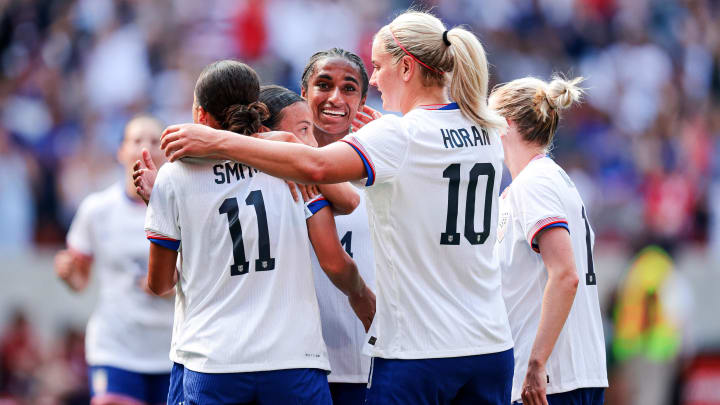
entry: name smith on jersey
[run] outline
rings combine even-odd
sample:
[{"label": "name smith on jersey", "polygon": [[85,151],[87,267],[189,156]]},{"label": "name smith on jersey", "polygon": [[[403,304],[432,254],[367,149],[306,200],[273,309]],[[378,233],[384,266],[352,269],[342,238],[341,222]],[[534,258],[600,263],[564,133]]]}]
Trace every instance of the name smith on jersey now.
[{"label": "name smith on jersey", "polygon": [[232,177],[234,176],[236,181],[246,178],[246,171],[248,177],[252,177],[254,173],[258,173],[258,170],[236,162],[224,162],[224,164],[217,164],[213,166],[213,171],[216,177],[214,181],[217,184],[231,183]]}]

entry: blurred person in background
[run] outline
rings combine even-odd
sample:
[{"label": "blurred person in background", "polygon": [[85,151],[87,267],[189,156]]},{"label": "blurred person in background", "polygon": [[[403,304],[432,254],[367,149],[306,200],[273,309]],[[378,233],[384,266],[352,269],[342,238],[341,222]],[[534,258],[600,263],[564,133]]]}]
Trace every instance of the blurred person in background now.
[{"label": "blurred person in background", "polygon": [[673,383],[684,358],[690,358],[693,353],[693,328],[689,321],[694,309],[694,300],[686,278],[675,267],[672,257],[660,247],[654,245],[642,249],[637,255],[619,286],[617,303],[614,309],[614,334],[612,342],[612,354],[620,369],[620,378],[624,380],[622,386],[627,391],[620,394],[627,404],[638,405],[670,405],[673,392]]},{"label": "blurred person in background", "polygon": [[64,405],[87,405],[91,400],[87,382],[87,366],[85,358],[84,341],[84,333],[67,326],[61,334],[60,340],[56,342],[37,371],[36,376],[40,383],[40,387],[36,392],[37,404],[56,404],[55,400]]},{"label": "blurred person in background", "polygon": [[0,126],[0,229],[13,231],[0,232],[0,252],[21,252],[31,248],[34,233],[35,217],[34,197],[32,188],[37,171],[35,163],[29,155],[16,147],[11,139],[8,131]]},{"label": "blurred person in background", "polygon": [[35,374],[41,363],[41,353],[38,339],[24,312],[17,309],[12,315],[10,321],[0,339],[0,403],[6,398],[22,400],[31,397],[37,388],[37,381]]},{"label": "blurred person in background", "polygon": [[72,223],[67,238],[67,249],[58,252],[55,258],[55,272],[73,291],[81,292],[88,284],[92,267],[98,273],[100,288],[100,300],[87,326],[86,351],[93,405],[152,404],[164,403],[167,397],[171,364],[168,357],[172,332],[173,302],[166,297],[156,297],[147,288],[148,246],[144,230],[145,206],[136,194],[132,178],[132,165],[139,158],[143,147],[149,151],[158,166],[164,161],[158,147],[162,124],[154,117],[142,115],[130,120],[126,125],[122,142],[116,156],[125,169],[125,178],[108,189],[88,196],[82,203]]},{"label": "blurred person in background", "polygon": [[581,196],[565,171],[547,156],[560,121],[560,111],[579,101],[582,91],[577,85],[583,78],[569,80],[556,77],[549,83],[533,78],[517,79],[493,89],[489,104],[507,119],[510,128],[502,138],[506,163],[513,180],[500,197],[498,236],[496,247],[503,272],[503,292],[515,344],[515,367],[512,398],[513,404],[544,405],[602,405],[604,401],[604,388],[608,386],[602,321],[592,254],[594,237]]}]

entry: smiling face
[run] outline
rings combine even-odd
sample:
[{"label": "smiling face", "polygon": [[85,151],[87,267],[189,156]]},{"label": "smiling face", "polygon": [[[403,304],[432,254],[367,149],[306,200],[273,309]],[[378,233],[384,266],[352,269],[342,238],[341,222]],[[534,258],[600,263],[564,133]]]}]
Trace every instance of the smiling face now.
[{"label": "smiling face", "polygon": [[302,96],[307,99],[312,115],[314,125],[323,132],[334,135],[343,135],[347,133],[358,110],[366,102],[362,94],[361,76],[355,65],[340,57],[330,57],[317,61],[312,75],[307,82],[307,88],[302,89]]},{"label": "smiling face", "polygon": [[388,111],[400,111],[401,89],[402,79],[399,72],[399,63],[395,63],[391,55],[385,50],[385,45],[378,34],[373,41],[372,52],[372,57],[373,71],[370,80],[370,85],[375,86],[381,94],[384,109]]}]

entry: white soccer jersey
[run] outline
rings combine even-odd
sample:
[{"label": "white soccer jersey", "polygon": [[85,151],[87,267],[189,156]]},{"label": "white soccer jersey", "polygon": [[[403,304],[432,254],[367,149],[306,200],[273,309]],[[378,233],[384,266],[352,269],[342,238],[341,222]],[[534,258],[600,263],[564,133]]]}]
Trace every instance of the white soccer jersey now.
[{"label": "white soccer jersey", "polygon": [[89,320],[86,333],[86,356],[88,364],[112,366],[140,373],[168,373],[172,365],[167,355],[170,348],[173,314],[173,304],[171,299],[151,296],[140,287],[147,274],[149,244],[145,237],[143,229],[146,208],[143,203],[132,200],[127,196],[123,183],[118,183],[103,191],[90,195],[81,204],[72,223],[67,238],[68,248],[93,258],[93,271],[99,279],[100,292],[98,303]]},{"label": "white soccer jersey", "polygon": [[499,263],[493,253],[497,223],[497,196],[501,178],[503,153],[499,137],[465,118],[454,103],[437,110],[414,109],[402,117],[386,115],[343,139],[356,150],[366,166],[368,174],[366,185],[368,212],[375,252],[377,310],[367,341],[367,353],[376,357],[408,359],[452,357],[500,352],[512,348],[511,335],[502,296]]},{"label": "white soccer jersey", "polygon": [[552,394],[590,387],[607,387],[605,347],[595,274],[592,259],[592,250],[594,239],[581,198],[569,177],[552,159],[541,156],[530,162],[513,181],[500,198],[500,220],[498,232],[497,252],[503,269],[503,294],[507,306],[514,342],[515,367],[512,394],[512,401],[519,401],[523,382],[526,374],[530,354],[540,320],[542,300],[549,274],[537,249],[536,237],[542,230],[557,226],[565,227],[570,233],[574,258],[579,278],[579,284],[572,308],[546,365],[548,377],[547,393]]},{"label": "white soccer jersey", "polygon": [[293,201],[285,182],[235,162],[197,159],[185,159],[177,162],[166,164],[159,171],[147,212],[146,229],[150,237],[179,241],[181,262],[178,279],[171,359],[194,371],[210,373],[243,372],[298,368],[329,369],[326,349],[323,342],[311,266],[304,205]]},{"label": "white soccer jersey", "polygon": [[[316,291],[320,308],[323,336],[327,347],[332,372],[328,377],[329,382],[356,383],[368,383],[370,358],[361,352],[365,341],[365,329],[348,303],[347,296],[335,287],[322,270],[313,251],[312,256]],[[350,214],[335,217],[338,236],[347,253],[351,256],[357,265],[360,274],[369,288],[374,291],[375,279],[373,250],[368,221],[364,192],[359,190],[361,201],[357,208]]]}]

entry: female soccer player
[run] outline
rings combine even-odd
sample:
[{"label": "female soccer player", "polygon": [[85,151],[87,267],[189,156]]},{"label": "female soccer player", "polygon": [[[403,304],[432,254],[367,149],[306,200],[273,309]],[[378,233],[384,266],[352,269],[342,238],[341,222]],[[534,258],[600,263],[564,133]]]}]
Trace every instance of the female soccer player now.
[{"label": "female soccer player", "polygon": [[[317,143],[313,135],[312,117],[307,102],[297,94],[281,86],[269,85],[261,87],[259,98],[268,107],[270,116],[263,121],[260,129],[261,133],[252,135],[267,139],[290,142],[299,142],[316,147]],[[331,203],[332,211],[337,215],[346,215],[352,213],[360,203],[360,197],[354,187],[349,184],[327,184],[322,186],[297,184],[293,182],[288,182],[292,196],[297,201],[302,197],[306,202],[321,194]],[[147,152],[143,152],[142,159],[137,161],[133,167],[134,171],[133,176],[137,194],[147,203],[150,197],[157,173],[156,168]],[[270,128],[276,131],[285,131],[280,133],[269,134]]]},{"label": "female soccer player", "polygon": [[503,270],[503,291],[515,343],[515,365],[512,400],[532,405],[541,404],[601,405],[607,383],[603,332],[592,255],[594,236],[580,195],[565,171],[546,155],[551,145],[560,117],[558,113],[579,100],[582,90],[577,86],[581,79],[567,80],[556,78],[549,83],[533,78],[523,78],[500,86],[492,92],[489,104],[508,119],[509,131],[502,137],[507,165],[514,180],[501,196],[497,250]]},{"label": "female soccer player", "polygon": [[366,125],[355,134],[321,148],[237,136],[190,123],[166,128],[161,145],[172,161],[182,156],[220,156],[240,161],[276,176],[300,182],[328,183],[366,178],[366,193],[376,261],[377,312],[366,341],[374,362],[369,385],[368,404],[409,404],[460,403],[507,404],[510,400],[513,366],[512,339],[502,295],[499,264],[493,253],[497,224],[497,192],[500,182],[503,154],[497,130],[507,123],[486,105],[488,74],[484,50],[474,34],[458,27],[447,31],[440,20],[424,12],[405,12],[375,34],[372,52],[374,71],[370,81],[381,92],[385,110],[400,111],[404,116],[386,115]]},{"label": "female soccer player", "polygon": [[[264,121],[261,130],[265,133],[253,135],[264,138],[281,141],[299,142],[317,147],[318,143],[313,135],[313,129],[312,116],[307,102],[296,93],[284,87],[275,85],[261,86],[259,98],[269,109],[270,116]],[[348,183],[317,185],[304,185],[288,182],[294,199],[299,200],[297,189],[301,191],[302,197],[307,201],[320,193],[327,199],[336,215],[344,215],[351,214],[358,206],[360,202],[360,197],[354,187]],[[295,136],[282,136],[290,134],[275,133],[271,134],[263,131],[282,131],[293,134]]]},{"label": "female soccer player", "polygon": [[[169,403],[202,404],[237,403],[331,403],[325,371],[329,369],[326,350],[322,338],[306,232],[323,267],[336,286],[344,291],[361,320],[368,326],[374,311],[374,296],[365,285],[353,262],[343,250],[335,233],[332,213],[315,200],[306,205],[294,203],[283,181],[236,162],[229,161],[190,159],[164,165],[158,173],[148,209],[146,228],[151,241],[148,283],[153,292],[163,293],[177,284],[176,315],[171,358],[176,363],[172,370]],[[269,114],[265,105],[257,101],[260,89],[257,74],[244,63],[221,60],[206,67],[196,83],[193,113],[195,122],[244,134],[256,133]],[[182,266],[176,274],[175,265],[181,242]]]},{"label": "female soccer player", "polygon": [[162,124],[150,116],[139,116],[129,121],[125,128],[123,141],[118,152],[118,158],[127,171],[124,180],[103,191],[88,196],[82,203],[72,223],[67,239],[68,249],[58,252],[55,259],[55,272],[75,291],[82,291],[88,284],[91,268],[98,272],[100,283],[99,302],[88,323],[86,335],[86,352],[93,405],[126,405],[166,403],[171,364],[168,357],[172,327],[172,300],[153,296],[146,286],[148,255],[148,242],[144,240],[143,226],[145,215],[145,206],[136,195],[130,169],[144,147],[151,151],[148,157],[158,163],[165,161],[159,147]]},{"label": "female soccer player", "polygon": [[[365,101],[368,85],[368,77],[360,58],[350,52],[336,48],[314,54],[306,66],[301,82],[302,93],[307,101],[291,91],[278,86],[265,86],[261,91],[260,99],[268,105],[272,116],[277,115],[283,118],[265,123],[272,131],[292,131],[306,144],[324,146],[340,139],[349,133],[350,126]],[[361,352],[365,337],[365,331],[354,315],[343,294],[324,276],[317,260],[313,257],[314,280],[321,316],[323,336],[326,343],[332,372],[328,377],[333,403],[337,405],[364,404],[371,358]],[[350,214],[335,217],[337,233],[347,253],[354,259],[363,278],[372,289],[374,285],[374,261],[366,207],[363,196],[359,207]],[[311,122],[313,139],[303,139],[305,125],[309,118]],[[322,193],[334,204],[326,189],[328,185],[321,185]],[[336,111],[342,114],[331,114],[326,111]]]}]

